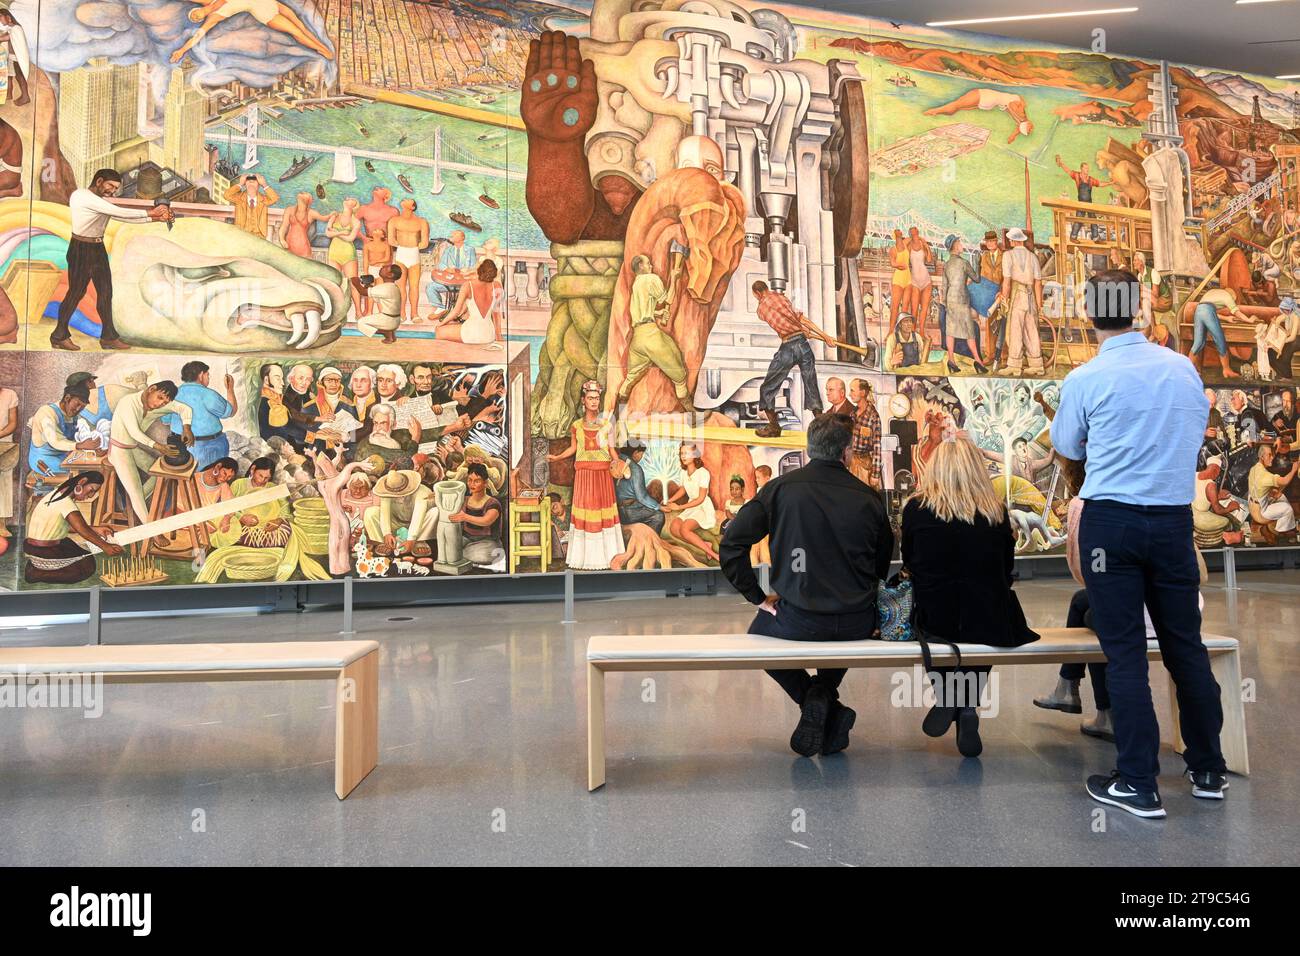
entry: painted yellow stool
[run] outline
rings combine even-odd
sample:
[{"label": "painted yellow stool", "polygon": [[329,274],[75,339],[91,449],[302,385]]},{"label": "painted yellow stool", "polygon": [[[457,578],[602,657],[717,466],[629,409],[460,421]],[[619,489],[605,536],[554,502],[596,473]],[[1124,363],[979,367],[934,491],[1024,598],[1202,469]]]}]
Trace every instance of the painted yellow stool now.
[{"label": "painted yellow stool", "polygon": [[[540,571],[548,571],[551,560],[551,531],[548,514],[549,503],[545,498],[540,501],[522,499],[511,501],[509,508],[510,530],[509,573],[515,573],[520,558],[536,557],[540,560]],[[537,533],[538,544],[523,544],[522,537],[524,533]],[[535,519],[525,520],[525,516],[535,516]]]}]

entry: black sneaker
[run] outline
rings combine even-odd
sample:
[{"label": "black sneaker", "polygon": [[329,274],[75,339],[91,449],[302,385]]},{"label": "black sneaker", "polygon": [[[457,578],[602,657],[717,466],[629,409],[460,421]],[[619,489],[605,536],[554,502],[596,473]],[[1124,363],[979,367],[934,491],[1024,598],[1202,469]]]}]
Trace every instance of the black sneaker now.
[{"label": "black sneaker", "polygon": [[938,738],[945,735],[956,717],[957,708],[934,705],[923,720],[922,729],[927,736]]},{"label": "black sneaker", "polygon": [[801,718],[790,740],[790,747],[801,756],[810,757],[818,753],[822,748],[826,723],[831,701],[831,696],[827,688],[820,684],[814,682],[807,692],[801,708]]},{"label": "black sneaker", "polygon": [[1116,770],[1109,775],[1093,775],[1088,777],[1086,787],[1088,794],[1096,801],[1120,808],[1137,816],[1145,818],[1163,818],[1167,815],[1158,793],[1138,791],[1124,782]]},{"label": "black sneaker", "polygon": [[956,735],[958,750],[965,757],[978,757],[982,752],[982,741],[979,734],[979,717],[975,708],[969,707],[959,708],[956,719],[957,729]]},{"label": "black sneaker", "polygon": [[1200,798],[1221,800],[1225,798],[1224,791],[1228,790],[1229,785],[1226,774],[1207,771],[1198,772],[1189,770],[1186,775],[1192,784],[1192,796]]},{"label": "black sneaker", "polygon": [[845,750],[849,744],[849,733],[854,725],[856,718],[856,712],[838,701],[833,701],[830,706],[821,749],[821,755],[827,755],[834,754]]}]

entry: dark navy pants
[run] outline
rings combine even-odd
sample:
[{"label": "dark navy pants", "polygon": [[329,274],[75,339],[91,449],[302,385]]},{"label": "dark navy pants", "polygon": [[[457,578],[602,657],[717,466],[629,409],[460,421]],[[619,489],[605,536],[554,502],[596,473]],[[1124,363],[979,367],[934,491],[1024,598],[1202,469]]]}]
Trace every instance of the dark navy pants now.
[{"label": "dark navy pants", "polygon": [[1106,500],[1087,500],[1079,529],[1080,556],[1091,609],[1092,623],[1107,659],[1105,682],[1109,694],[1118,752],[1117,768],[1124,781],[1138,790],[1157,791],[1159,732],[1150,689],[1143,605],[1149,610],[1165,665],[1175,683],[1187,768],[1196,771],[1226,772],[1219,739],[1223,721],[1219,687],[1212,674],[1208,654],[1201,640],[1201,618],[1198,603],[1199,573],[1192,536],[1192,513],[1188,506],[1138,506]]},{"label": "dark navy pants", "polygon": [[823,408],[817,379],[815,357],[806,337],[801,334],[782,342],[773,357],[765,377],[760,386],[760,398],[759,407],[761,411],[771,411],[776,409],[776,399],[788,373],[796,366],[800,369],[803,384],[805,406],[815,414],[820,414]]},{"label": "dark navy pants", "polygon": [[[876,628],[877,617],[875,606],[865,611],[847,614],[828,614],[811,612],[795,607],[782,599],[777,602],[775,615],[760,609],[750,627],[748,633],[796,641],[851,641],[871,638]],[[808,690],[815,679],[801,668],[766,671],[800,707]],[[844,668],[818,669],[815,680],[830,690],[832,699],[838,699],[838,688],[846,673]]]}]

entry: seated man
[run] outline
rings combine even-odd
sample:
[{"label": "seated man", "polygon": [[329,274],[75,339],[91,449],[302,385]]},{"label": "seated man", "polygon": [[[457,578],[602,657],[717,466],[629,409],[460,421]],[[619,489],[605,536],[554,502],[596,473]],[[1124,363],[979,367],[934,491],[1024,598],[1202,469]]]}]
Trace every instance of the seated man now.
[{"label": "seated man", "polygon": [[617,476],[615,488],[620,520],[622,525],[647,524],[657,535],[662,532],[665,521],[665,514],[659,502],[648,492],[643,468],[640,463],[645,454],[645,445],[640,439],[629,438],[626,446],[618,451],[623,463],[622,477]]},{"label": "seated man", "polygon": [[419,473],[408,469],[394,469],[386,473],[374,486],[373,492],[380,504],[366,509],[362,517],[367,537],[376,553],[384,555],[408,554],[426,556],[432,552],[426,542],[434,537],[439,514],[434,491],[421,483]]},{"label": "seated man", "polygon": [[[877,631],[877,589],[890,567],[894,538],[881,494],[849,472],[853,423],[849,417],[822,415],[807,427],[808,465],[769,481],[732,519],[720,545],[720,565],[729,582],[759,609],[749,632],[796,641],[864,640]],[[856,714],[837,700],[845,669],[820,669],[814,678],[801,668],[768,671],[800,708],[802,716],[791,738],[791,747],[803,757],[845,750]],[[794,558],[775,562],[771,569],[774,594],[764,595],[750,560],[751,547],[770,534],[772,554]]]},{"label": "seated man", "polygon": [[1296,530],[1295,510],[1285,495],[1285,491],[1295,477],[1300,465],[1300,457],[1295,461],[1285,475],[1278,475],[1272,471],[1276,452],[1272,445],[1264,444],[1259,447],[1258,460],[1249,471],[1248,482],[1249,501],[1257,510],[1260,517],[1259,523],[1265,526],[1266,536],[1292,536]]}]

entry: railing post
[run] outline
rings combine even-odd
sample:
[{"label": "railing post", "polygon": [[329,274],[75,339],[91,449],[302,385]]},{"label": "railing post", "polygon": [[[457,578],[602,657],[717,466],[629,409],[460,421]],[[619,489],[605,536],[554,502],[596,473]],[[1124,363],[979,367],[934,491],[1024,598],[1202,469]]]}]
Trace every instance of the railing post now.
[{"label": "railing post", "polygon": [[351,636],[355,635],[353,612],[353,578],[350,573],[343,579],[344,589],[343,612],[343,628],[340,632],[340,636]]},{"label": "railing post", "polygon": [[572,568],[566,568],[564,575],[564,614],[561,624],[576,624],[574,594],[574,577]]}]

